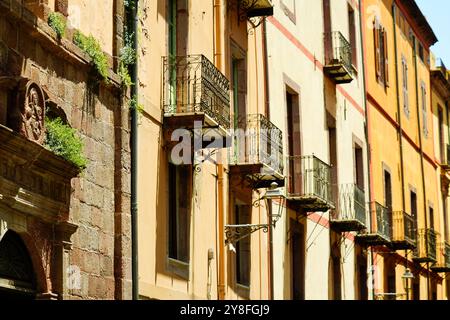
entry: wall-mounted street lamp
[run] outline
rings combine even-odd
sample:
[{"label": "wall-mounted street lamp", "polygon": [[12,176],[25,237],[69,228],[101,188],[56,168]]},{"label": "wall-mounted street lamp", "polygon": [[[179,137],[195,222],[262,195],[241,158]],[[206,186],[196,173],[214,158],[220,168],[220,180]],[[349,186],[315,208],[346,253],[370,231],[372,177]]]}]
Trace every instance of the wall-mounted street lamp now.
[{"label": "wall-mounted street lamp", "polygon": [[414,276],[409,268],[406,268],[404,273],[402,276],[403,284],[406,294],[406,300],[409,300],[409,295],[410,289],[412,285],[412,281],[414,278]]}]

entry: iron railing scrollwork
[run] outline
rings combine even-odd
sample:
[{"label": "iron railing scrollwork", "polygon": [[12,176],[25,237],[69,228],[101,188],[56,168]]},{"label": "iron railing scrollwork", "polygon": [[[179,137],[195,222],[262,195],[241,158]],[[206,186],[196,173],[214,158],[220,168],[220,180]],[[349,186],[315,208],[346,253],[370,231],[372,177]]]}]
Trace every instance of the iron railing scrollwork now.
[{"label": "iron railing scrollwork", "polygon": [[219,125],[225,129],[230,129],[230,98],[229,93],[230,85],[229,81],[214,65],[214,64],[203,55],[190,55],[186,56],[163,57],[163,108],[165,115],[185,114],[196,113],[204,113],[216,121]]},{"label": "iron railing scrollwork", "polygon": [[359,188],[356,184],[344,184],[337,186],[339,194],[336,205],[336,209],[333,213],[333,220],[340,221],[348,221],[355,220],[359,222],[364,225],[366,225],[366,208],[365,195],[364,191]]},{"label": "iron railing scrollwork", "polygon": [[445,242],[439,242],[436,247],[437,251],[436,262],[435,267],[439,268],[443,268],[447,270],[450,270],[450,244],[449,244]]},{"label": "iron railing scrollwork", "polygon": [[331,166],[314,156],[290,156],[288,159],[288,196],[292,198],[317,198],[322,200],[327,203],[334,204],[332,197],[331,178]]},{"label": "iron railing scrollwork", "polygon": [[417,230],[416,223],[414,217],[403,211],[394,211],[393,214],[393,240],[401,242],[404,241],[409,243],[416,246],[417,238]]},{"label": "iron railing scrollwork", "polygon": [[352,72],[353,69],[352,64],[352,49],[351,45],[348,40],[344,37],[342,33],[338,31],[330,32],[324,34],[325,42],[325,65],[333,65],[340,64],[344,65],[348,72]]},{"label": "iron railing scrollwork", "polygon": [[420,229],[418,232],[418,241],[417,246],[414,252],[414,256],[417,258],[425,258],[431,260],[436,261],[437,255],[437,232],[432,229]]},{"label": "iron railing scrollwork", "polygon": [[384,206],[377,202],[369,203],[371,224],[371,228],[369,232],[371,234],[375,234],[383,238],[388,241],[392,240],[391,210],[390,210]]},{"label": "iron railing scrollwork", "polygon": [[275,173],[282,174],[284,169],[283,158],[282,131],[277,127],[267,118],[261,114],[247,115],[246,119],[241,119],[237,124],[243,128],[236,128],[234,134],[233,148],[230,149],[230,164],[234,165],[255,164],[261,164],[266,166],[262,170],[269,170],[261,173],[271,175]]}]

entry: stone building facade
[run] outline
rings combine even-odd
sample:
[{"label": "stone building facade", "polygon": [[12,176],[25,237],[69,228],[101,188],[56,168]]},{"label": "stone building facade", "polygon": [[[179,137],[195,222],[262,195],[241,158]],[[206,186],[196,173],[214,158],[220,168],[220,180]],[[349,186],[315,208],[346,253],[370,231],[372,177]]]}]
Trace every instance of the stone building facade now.
[{"label": "stone building facade", "polygon": [[[130,197],[129,112],[120,79],[113,70],[117,64],[114,58],[122,45],[123,1],[105,1],[100,4],[84,1],[39,1],[1,0],[0,8],[0,296],[12,295],[44,299],[125,299],[131,297],[130,226]],[[89,162],[84,170],[43,147],[46,124],[45,116],[59,117],[65,123],[77,131],[84,144],[84,155]],[[91,58],[71,41],[75,26],[83,32],[98,37],[108,59],[109,75],[107,81],[98,78],[93,67]],[[58,11],[69,20],[66,35],[60,38],[47,23],[47,16],[54,11]],[[90,20],[99,28],[86,29],[82,23],[92,17],[85,17],[100,9],[107,19]],[[69,12],[81,14],[76,21],[70,19]]]}]

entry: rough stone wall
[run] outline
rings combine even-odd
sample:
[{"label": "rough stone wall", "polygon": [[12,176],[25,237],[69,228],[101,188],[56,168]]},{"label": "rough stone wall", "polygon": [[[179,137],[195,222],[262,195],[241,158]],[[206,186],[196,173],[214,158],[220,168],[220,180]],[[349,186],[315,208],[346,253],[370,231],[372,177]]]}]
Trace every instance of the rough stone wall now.
[{"label": "rough stone wall", "polygon": [[[92,67],[85,62],[61,56],[57,45],[50,41],[46,42],[22,27],[20,20],[13,20],[0,15],[0,45],[3,57],[0,61],[0,75],[21,76],[36,81],[44,89],[50,100],[63,110],[70,125],[78,130],[84,141],[85,147],[84,152],[89,161],[87,168],[79,177],[72,180],[72,191],[69,220],[79,226],[72,238],[73,244],[69,257],[69,265],[79,266],[81,273],[81,288],[69,290],[66,297],[70,299],[126,299],[131,297],[130,228],[130,186],[129,181],[130,171],[128,111],[123,105],[121,91],[117,84],[95,83],[92,79]],[[5,119],[3,103],[0,120]],[[1,100],[5,100],[4,95],[0,95]],[[8,99],[8,106],[13,102]]]}]

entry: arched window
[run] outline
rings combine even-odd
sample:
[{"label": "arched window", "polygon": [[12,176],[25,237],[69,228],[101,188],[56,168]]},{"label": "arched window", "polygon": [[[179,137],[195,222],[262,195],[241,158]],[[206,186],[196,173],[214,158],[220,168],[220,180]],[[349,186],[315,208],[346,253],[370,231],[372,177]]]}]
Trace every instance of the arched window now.
[{"label": "arched window", "polygon": [[9,230],[0,241],[0,298],[4,297],[25,298],[32,298],[35,294],[36,284],[35,277],[31,260],[29,253],[22,240],[18,234]]}]

